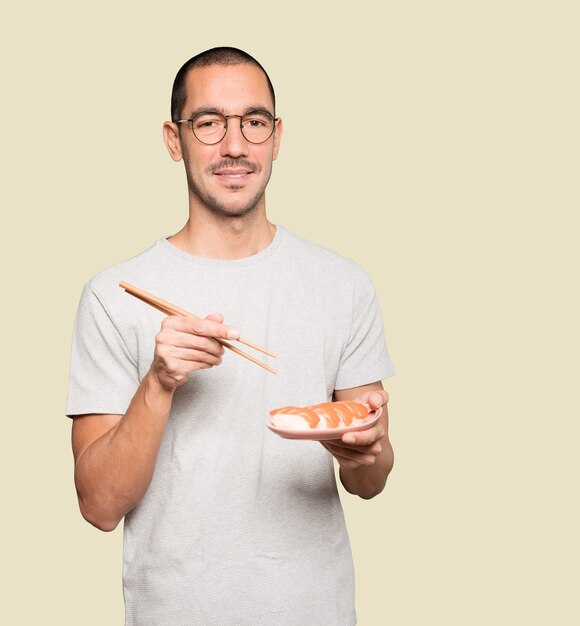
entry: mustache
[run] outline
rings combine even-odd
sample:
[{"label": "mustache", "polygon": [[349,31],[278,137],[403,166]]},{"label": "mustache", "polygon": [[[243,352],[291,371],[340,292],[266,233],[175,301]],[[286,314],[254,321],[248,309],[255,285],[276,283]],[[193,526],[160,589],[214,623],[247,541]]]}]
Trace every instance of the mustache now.
[{"label": "mustache", "polygon": [[262,168],[258,163],[251,162],[242,158],[235,159],[231,158],[226,158],[209,166],[206,171],[210,174],[216,173],[215,172],[220,169],[233,168],[242,168],[247,169],[254,173],[258,173],[261,172]]}]

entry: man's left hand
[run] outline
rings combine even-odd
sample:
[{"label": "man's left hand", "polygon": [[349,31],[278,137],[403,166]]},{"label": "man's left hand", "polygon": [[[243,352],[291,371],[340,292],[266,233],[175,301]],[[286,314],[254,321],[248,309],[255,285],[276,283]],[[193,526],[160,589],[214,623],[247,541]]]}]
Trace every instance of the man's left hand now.
[{"label": "man's left hand", "polygon": [[[341,439],[322,441],[322,445],[335,457],[342,468],[351,470],[363,466],[370,466],[374,464],[377,458],[382,452],[386,434],[386,419],[383,415],[376,424],[370,428],[362,431],[347,433],[343,435]],[[371,390],[363,393],[352,399],[356,402],[368,405],[372,411],[386,405],[388,401],[388,394],[383,390]]]}]

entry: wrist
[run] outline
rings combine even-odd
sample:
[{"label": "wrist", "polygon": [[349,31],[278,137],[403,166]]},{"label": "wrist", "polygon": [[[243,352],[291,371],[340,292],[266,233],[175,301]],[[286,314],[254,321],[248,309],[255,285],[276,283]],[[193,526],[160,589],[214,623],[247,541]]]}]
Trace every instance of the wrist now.
[{"label": "wrist", "polygon": [[155,360],[151,365],[149,370],[143,379],[144,381],[147,380],[147,384],[151,386],[152,391],[155,391],[161,394],[164,393],[168,393],[172,394],[181,383],[168,376],[167,375],[162,368],[156,366]]},{"label": "wrist", "polygon": [[175,387],[171,387],[163,383],[163,382],[151,368],[144,377],[141,384],[143,388],[144,393],[147,404],[155,404],[155,405],[168,403],[171,404],[175,390]]}]

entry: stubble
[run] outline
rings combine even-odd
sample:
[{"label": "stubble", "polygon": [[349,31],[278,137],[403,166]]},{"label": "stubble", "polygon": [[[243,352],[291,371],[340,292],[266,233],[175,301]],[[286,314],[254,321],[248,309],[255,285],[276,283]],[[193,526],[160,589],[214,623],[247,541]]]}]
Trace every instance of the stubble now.
[{"label": "stubble", "polygon": [[[242,206],[234,207],[236,192],[244,190],[244,185],[228,184],[227,193],[231,194],[231,203],[212,194],[193,173],[195,169],[190,166],[190,159],[184,156],[184,162],[190,195],[198,198],[204,207],[216,217],[223,219],[244,217],[254,212],[262,199],[271,174],[271,167],[256,193]],[[237,167],[249,169],[253,175],[258,175],[263,171],[260,164],[243,159],[230,159],[222,159],[219,163],[213,164],[207,168],[201,176],[212,177],[216,171],[222,168]]]}]

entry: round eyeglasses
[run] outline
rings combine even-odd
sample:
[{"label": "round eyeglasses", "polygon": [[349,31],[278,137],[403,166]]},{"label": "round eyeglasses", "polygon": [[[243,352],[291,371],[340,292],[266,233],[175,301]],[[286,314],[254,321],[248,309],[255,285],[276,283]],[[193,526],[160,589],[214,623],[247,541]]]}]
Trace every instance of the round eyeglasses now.
[{"label": "round eyeglasses", "polygon": [[227,123],[229,118],[240,118],[240,129],[243,136],[249,143],[258,144],[266,142],[272,135],[278,118],[274,118],[267,110],[253,110],[241,115],[224,115],[220,112],[210,111],[201,111],[189,119],[177,120],[173,123],[190,123],[194,136],[201,142],[207,145],[217,144],[224,138],[227,132]]}]

